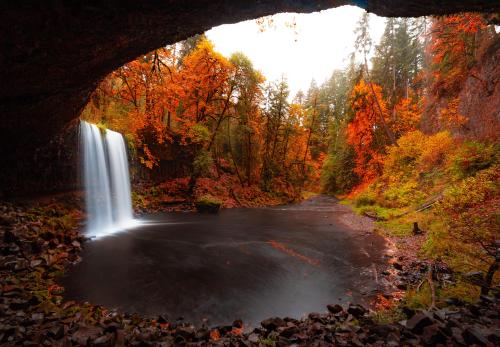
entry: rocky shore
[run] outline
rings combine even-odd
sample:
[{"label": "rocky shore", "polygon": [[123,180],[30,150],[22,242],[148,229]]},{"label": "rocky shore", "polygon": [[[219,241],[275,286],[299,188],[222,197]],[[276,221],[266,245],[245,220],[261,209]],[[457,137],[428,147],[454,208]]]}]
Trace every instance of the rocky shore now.
[{"label": "rocky shore", "polygon": [[[120,313],[87,303],[82,304],[63,300],[62,295],[64,289],[57,284],[58,277],[62,275],[66,268],[79,261],[81,248],[86,240],[79,233],[79,216],[78,201],[67,201],[63,204],[54,201],[45,203],[37,207],[14,204],[0,203],[0,346],[7,346],[258,346],[328,346],[332,345],[359,346],[377,346],[464,345],[492,346],[500,345],[500,297],[483,296],[476,304],[465,303],[459,299],[451,300],[449,307],[424,311],[417,311],[401,306],[402,317],[400,321],[388,324],[378,324],[373,311],[356,304],[330,305],[321,313],[312,313],[301,319],[273,317],[262,321],[260,326],[252,329],[239,320],[228,326],[212,327],[204,326],[196,327],[180,319],[172,320],[167,317],[144,318],[139,316]],[[381,274],[380,281],[388,281],[402,290],[408,285],[414,285],[425,279],[430,270],[439,281],[453,281],[453,275],[446,267],[422,262],[413,263],[408,259],[392,258],[392,270]]]}]

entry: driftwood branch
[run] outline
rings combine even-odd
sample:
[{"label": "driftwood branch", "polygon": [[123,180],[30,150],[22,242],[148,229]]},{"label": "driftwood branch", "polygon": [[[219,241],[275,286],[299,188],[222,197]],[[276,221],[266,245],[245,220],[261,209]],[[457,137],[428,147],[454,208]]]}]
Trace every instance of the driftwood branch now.
[{"label": "driftwood branch", "polygon": [[419,283],[416,289],[417,292],[419,292],[422,286],[425,282],[427,282],[431,291],[431,303],[429,307],[429,310],[434,310],[437,308],[436,305],[436,297],[435,286],[433,280],[434,266],[435,265],[431,264],[425,278]]}]

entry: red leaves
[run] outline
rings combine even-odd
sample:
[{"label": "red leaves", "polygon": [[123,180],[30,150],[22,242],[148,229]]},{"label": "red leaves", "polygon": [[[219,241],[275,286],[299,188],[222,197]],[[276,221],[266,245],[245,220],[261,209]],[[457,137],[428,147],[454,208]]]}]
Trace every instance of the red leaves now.
[{"label": "red leaves", "polygon": [[380,173],[382,158],[378,151],[381,149],[375,145],[376,136],[382,136],[376,132],[380,127],[377,102],[377,100],[383,113],[383,117],[387,118],[386,104],[381,95],[381,87],[373,83],[374,96],[368,84],[361,80],[354,88],[351,94],[351,106],[355,113],[355,117],[348,126],[347,133],[347,142],[354,147],[356,154],[356,166],[354,170],[356,174],[361,177],[363,182],[367,182],[371,180]]},{"label": "red leaves", "polygon": [[285,244],[274,240],[270,240],[266,242],[272,247],[289,255],[305,263],[307,263],[314,266],[319,266],[320,264],[319,260],[311,258],[299,253],[285,245]]}]

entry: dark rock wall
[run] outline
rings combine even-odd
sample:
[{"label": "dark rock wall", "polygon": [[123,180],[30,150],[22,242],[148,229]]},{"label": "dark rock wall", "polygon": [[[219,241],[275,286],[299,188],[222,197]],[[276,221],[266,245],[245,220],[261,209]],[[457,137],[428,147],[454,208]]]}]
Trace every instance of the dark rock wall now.
[{"label": "dark rock wall", "polygon": [[491,45],[477,65],[473,68],[466,81],[459,95],[460,102],[459,107],[459,112],[470,120],[469,121],[464,132],[465,138],[486,139],[494,140],[499,138],[500,132],[500,40],[498,39]]},{"label": "dark rock wall", "polygon": [[16,157],[16,163],[15,171],[9,166],[3,166],[6,163],[0,159],[2,165],[2,169],[0,177],[8,186],[1,187],[5,189],[0,190],[0,199],[4,198],[21,197],[36,197],[42,193],[51,193],[64,192],[79,189],[81,185],[80,162],[79,127],[77,126],[80,122],[76,119],[67,124],[56,134],[52,136],[43,144],[36,147],[27,159],[20,156],[13,145],[13,156]]},{"label": "dark rock wall", "polygon": [[69,122],[77,117],[97,84],[106,74],[139,55],[160,46],[176,42],[220,24],[229,23],[285,11],[310,12],[351,3],[383,16],[414,16],[449,13],[463,10],[500,11],[500,2],[488,0],[406,0],[282,0],[278,1],[230,0],[146,0],[142,1],[120,0],[79,0],[72,1],[50,0],[20,0],[16,1],[2,1],[0,6],[0,156],[2,163],[0,178],[0,191],[24,191],[27,187],[21,183],[31,174],[35,151],[43,146]]}]

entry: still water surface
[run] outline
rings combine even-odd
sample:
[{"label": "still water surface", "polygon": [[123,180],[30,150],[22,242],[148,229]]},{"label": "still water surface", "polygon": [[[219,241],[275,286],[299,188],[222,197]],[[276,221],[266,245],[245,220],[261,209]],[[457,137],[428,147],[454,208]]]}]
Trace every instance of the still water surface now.
[{"label": "still water surface", "polygon": [[149,315],[163,314],[174,320],[181,316],[199,326],[203,318],[208,318],[210,325],[229,324],[239,317],[247,324],[253,325],[270,316],[288,316],[299,318],[310,311],[323,312],[328,303],[342,303],[366,299],[375,287],[372,270],[374,264],[383,264],[384,240],[376,235],[351,230],[339,222],[339,216],[346,213],[346,208],[337,204],[336,199],[320,196],[299,204],[272,208],[232,209],[223,210],[217,215],[186,213],[167,213],[143,217],[142,227],[86,243],[83,253],[83,261],[72,269],[62,281],[66,289],[66,299],[86,301],[127,312]]}]

